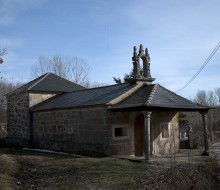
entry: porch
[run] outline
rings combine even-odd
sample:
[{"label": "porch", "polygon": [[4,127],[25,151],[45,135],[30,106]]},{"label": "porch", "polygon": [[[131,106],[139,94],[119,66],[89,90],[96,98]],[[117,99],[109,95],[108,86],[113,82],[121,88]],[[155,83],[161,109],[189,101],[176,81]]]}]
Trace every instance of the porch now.
[{"label": "porch", "polygon": [[[183,163],[187,163],[191,164],[200,163],[208,161],[213,158],[216,154],[216,152],[211,148],[212,146],[210,148],[211,150],[209,156],[202,156],[201,153],[204,149],[204,147],[200,147],[197,149],[180,149],[180,151],[179,152],[174,154],[160,155],[159,156],[153,155],[150,156],[149,160],[146,160],[149,162],[153,164],[166,165],[171,165]],[[145,157],[144,156],[140,157],[136,157],[133,155],[116,155],[112,157],[114,157],[118,158],[132,161],[137,162],[142,162],[146,161]]]}]

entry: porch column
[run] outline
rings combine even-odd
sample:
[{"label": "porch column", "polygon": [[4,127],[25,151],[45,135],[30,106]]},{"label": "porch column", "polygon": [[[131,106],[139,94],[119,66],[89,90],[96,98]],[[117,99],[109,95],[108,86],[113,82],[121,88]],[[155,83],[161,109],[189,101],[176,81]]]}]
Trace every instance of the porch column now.
[{"label": "porch column", "polygon": [[144,115],[144,146],[145,160],[149,160],[151,152],[150,147],[151,147],[150,142],[151,142],[150,137],[150,127],[151,113],[153,112],[145,112]]},{"label": "porch column", "polygon": [[208,133],[207,120],[207,112],[200,112],[200,113],[202,117],[202,121],[204,136],[204,150],[202,154],[202,155],[207,156],[209,155],[209,147],[207,133]]}]

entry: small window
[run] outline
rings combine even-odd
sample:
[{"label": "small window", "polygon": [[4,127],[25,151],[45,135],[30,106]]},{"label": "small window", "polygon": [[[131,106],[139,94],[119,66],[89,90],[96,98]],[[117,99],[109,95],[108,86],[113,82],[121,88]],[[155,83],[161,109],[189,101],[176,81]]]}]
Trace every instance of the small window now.
[{"label": "small window", "polygon": [[113,139],[124,139],[128,138],[128,127],[127,126],[125,127],[113,127]]},{"label": "small window", "polygon": [[127,128],[123,127],[124,128],[115,128],[115,137],[122,137],[127,136]]},{"label": "small window", "polygon": [[163,123],[162,125],[161,123],[162,137],[163,138],[168,138],[169,136],[169,127],[168,123]]}]

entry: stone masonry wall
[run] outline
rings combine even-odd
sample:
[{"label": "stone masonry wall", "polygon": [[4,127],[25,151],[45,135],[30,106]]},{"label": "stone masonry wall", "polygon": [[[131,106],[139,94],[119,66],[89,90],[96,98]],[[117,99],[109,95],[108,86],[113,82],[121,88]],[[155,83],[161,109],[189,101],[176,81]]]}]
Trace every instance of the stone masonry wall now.
[{"label": "stone masonry wall", "polygon": [[[152,149],[152,153],[155,155],[162,155],[167,154],[174,153],[179,151],[179,116],[177,112],[153,112],[152,114],[151,129]],[[169,137],[165,138],[162,137],[162,125],[164,124],[168,124],[170,126],[168,127],[169,133]]]},{"label": "stone masonry wall", "polygon": [[29,100],[28,93],[21,93],[19,94],[13,94],[8,96],[7,99],[7,139],[6,139],[8,144],[13,145],[25,147],[29,147],[30,134],[30,130],[29,125],[30,121],[29,112]]},{"label": "stone masonry wall", "polygon": [[29,108],[55,95],[54,93],[33,93],[23,92],[25,93],[20,93],[12,94],[7,97],[7,143],[10,145],[14,145],[24,147],[29,147],[30,145],[30,134],[31,130],[30,121],[30,115]]},{"label": "stone masonry wall", "polygon": [[[132,140],[131,142],[132,136],[131,138],[132,133],[131,131],[133,126],[131,122],[131,117],[132,113],[130,112],[114,112],[108,111],[107,118],[107,124],[108,122],[107,128],[108,126],[107,140],[109,145],[108,152],[109,155],[131,155],[132,153]],[[114,137],[114,129],[117,128],[121,128],[119,127],[125,128],[123,129],[127,130],[127,136],[123,137]]]},{"label": "stone masonry wall", "polygon": [[[108,111],[107,117],[108,129],[107,139],[109,144],[108,153],[110,155],[134,155],[135,148],[134,145],[134,123],[136,116],[141,112],[112,112]],[[152,154],[156,155],[160,155],[177,152],[179,151],[179,132],[178,113],[174,112],[152,112],[151,117],[151,146]],[[122,127],[127,128],[127,137],[118,138],[114,138],[114,127]],[[165,123],[169,125],[169,138],[162,138],[162,133],[161,124]]]},{"label": "stone masonry wall", "polygon": [[39,112],[33,112],[33,137],[34,135],[33,143],[36,148],[42,148],[52,150],[61,151],[82,153],[91,152],[95,152],[103,154],[107,153],[106,152],[106,135],[107,131],[106,120],[106,112],[105,108],[99,107],[94,108],[75,109],[69,110],[59,110]]},{"label": "stone masonry wall", "polygon": [[29,93],[29,107],[35,106],[35,105],[44,101],[56,95],[55,93]]}]

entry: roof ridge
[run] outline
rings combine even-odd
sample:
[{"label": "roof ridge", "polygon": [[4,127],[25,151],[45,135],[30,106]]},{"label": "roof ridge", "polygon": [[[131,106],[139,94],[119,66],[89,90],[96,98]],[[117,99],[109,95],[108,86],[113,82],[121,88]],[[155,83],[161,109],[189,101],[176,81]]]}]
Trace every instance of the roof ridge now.
[{"label": "roof ridge", "polygon": [[87,88],[90,89],[103,88],[113,86],[118,86],[126,84],[130,84],[125,82],[124,83],[116,84],[114,84],[103,86],[91,88]]},{"label": "roof ridge", "polygon": [[152,102],[153,98],[158,86],[158,84],[154,84],[154,86],[150,94],[146,103],[145,104],[145,105],[150,106]]},{"label": "roof ridge", "polygon": [[67,92],[65,93],[69,93],[81,91],[92,90],[97,89],[110,87],[114,86],[118,86],[128,84],[130,83],[121,83],[119,84],[115,84],[103,86],[91,88],[87,88],[75,91]]},{"label": "roof ridge", "polygon": [[38,84],[49,75],[52,73],[46,73],[45,76],[44,76],[39,80],[34,83],[34,84],[27,88],[29,89],[26,90],[31,90],[31,88],[32,88]]}]

